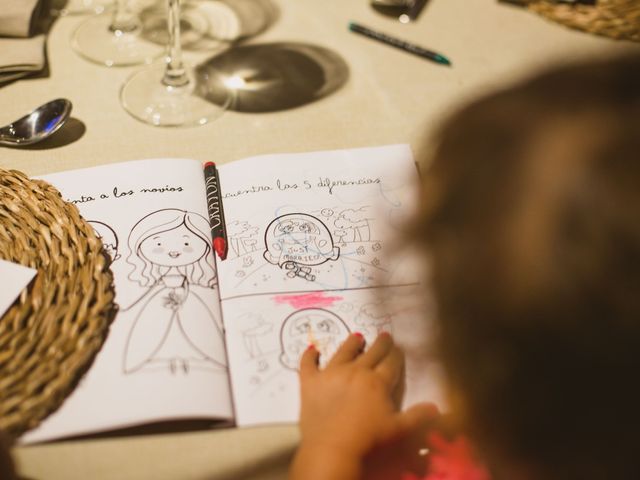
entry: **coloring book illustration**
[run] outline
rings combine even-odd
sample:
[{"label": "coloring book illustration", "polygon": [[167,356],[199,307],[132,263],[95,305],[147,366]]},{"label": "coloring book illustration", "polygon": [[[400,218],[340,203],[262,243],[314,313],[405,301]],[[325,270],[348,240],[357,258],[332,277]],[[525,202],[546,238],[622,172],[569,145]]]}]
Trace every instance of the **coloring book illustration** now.
[{"label": "coloring book illustration", "polygon": [[123,372],[128,375],[144,369],[157,368],[167,369],[172,373],[182,372],[187,373],[193,368],[216,369],[226,369],[222,326],[203,300],[204,295],[212,295],[216,287],[216,273],[211,263],[211,251],[207,220],[201,215],[183,210],[170,208],[151,212],[138,221],[131,230],[128,238],[129,254],[126,260],[131,268],[129,279],[147,290],[123,312],[135,312],[135,317],[128,336],[123,359]]},{"label": "coloring book illustration", "polygon": [[239,257],[246,254],[250,254],[258,249],[258,242],[257,235],[259,229],[251,225],[246,221],[240,221],[234,220],[226,223],[226,229],[230,252],[228,256],[235,257]]},{"label": "coloring book illustration", "polygon": [[350,333],[360,332],[370,346],[380,332],[392,332],[407,350],[407,363],[415,363],[417,357],[425,352],[425,345],[416,345],[415,333],[423,323],[422,311],[417,305],[416,285],[399,287],[372,287],[365,293],[356,289],[331,292],[286,293],[228,300],[223,302],[232,386],[236,394],[240,424],[258,422],[264,415],[256,405],[271,405],[275,402],[287,407],[284,411],[291,412],[291,420],[295,420],[297,412],[298,372],[301,356],[310,344],[320,352],[319,364],[322,369]]},{"label": "coloring book illustration", "polygon": [[265,249],[263,256],[268,262],[285,270],[288,277],[293,278],[297,276],[313,282],[317,277],[312,274],[310,267],[320,265],[328,261],[336,261],[339,257],[340,249],[334,246],[332,236],[325,224],[317,218],[303,213],[293,213],[280,216],[275,219],[267,226],[264,237]]},{"label": "coloring book illustration", "polygon": [[341,343],[349,334],[350,330],[346,323],[336,314],[324,308],[304,308],[291,313],[283,322],[280,331],[280,345],[281,351],[280,360],[284,367],[293,370],[298,370],[301,357],[309,345],[313,345],[319,351],[322,365],[333,355]]},{"label": "coloring book illustration", "polygon": [[[225,314],[227,342],[231,364],[230,369],[233,389],[238,392],[237,399],[241,406],[246,402],[253,405],[271,402],[276,399],[286,405],[297,399],[298,377],[297,372],[302,354],[312,344],[320,353],[320,367],[323,368],[348,335],[354,332],[361,332],[368,342],[372,342],[380,331],[392,331],[395,313],[386,302],[379,288],[373,288],[370,295],[364,295],[359,291],[321,292],[266,295],[225,301],[223,307]],[[292,404],[291,413],[297,414],[297,406]],[[248,415],[260,413],[253,408]]]},{"label": "coloring book illustration", "polygon": [[102,242],[105,250],[113,262],[114,262],[122,256],[119,252],[119,239],[114,229],[104,222],[95,220],[88,220],[87,222],[92,226],[97,236]]},{"label": "coloring book illustration", "polygon": [[311,208],[307,210],[288,211],[288,207],[277,208],[278,214],[267,223],[261,225],[252,220],[236,220],[229,224],[228,233],[230,249],[228,258],[218,266],[224,278],[223,299],[239,296],[282,291],[301,291],[313,289],[329,290],[367,287],[379,285],[394,267],[385,263],[384,237],[383,230],[389,225],[380,225],[394,214],[395,205],[389,207],[385,215],[376,215],[376,211],[371,205],[349,207]]}]

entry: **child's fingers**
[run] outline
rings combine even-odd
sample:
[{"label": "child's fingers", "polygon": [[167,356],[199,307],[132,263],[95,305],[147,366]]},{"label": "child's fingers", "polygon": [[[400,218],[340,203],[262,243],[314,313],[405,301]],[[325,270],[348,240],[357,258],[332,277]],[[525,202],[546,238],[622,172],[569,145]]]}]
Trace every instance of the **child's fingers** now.
[{"label": "child's fingers", "polygon": [[357,357],[361,353],[365,343],[364,337],[360,333],[356,333],[349,336],[338,349],[328,363],[326,367],[343,364],[351,361]]},{"label": "child's fingers", "polygon": [[370,348],[356,360],[358,364],[370,368],[374,367],[387,355],[393,346],[393,341],[391,337],[387,332],[382,332],[376,339]]},{"label": "child's fingers", "polygon": [[306,350],[301,357],[300,364],[300,369],[299,371],[301,380],[313,374],[318,372],[319,354],[318,350],[311,344]]},{"label": "child's fingers", "polygon": [[406,365],[403,361],[403,365],[399,375],[399,379],[396,384],[393,388],[391,393],[391,397],[395,405],[398,410],[401,406],[404,395],[406,388]]},{"label": "child's fingers", "polygon": [[392,344],[391,347],[387,353],[379,362],[375,367],[375,370],[389,388],[389,392],[393,392],[398,384],[402,379],[404,371],[404,354],[399,348]]}]

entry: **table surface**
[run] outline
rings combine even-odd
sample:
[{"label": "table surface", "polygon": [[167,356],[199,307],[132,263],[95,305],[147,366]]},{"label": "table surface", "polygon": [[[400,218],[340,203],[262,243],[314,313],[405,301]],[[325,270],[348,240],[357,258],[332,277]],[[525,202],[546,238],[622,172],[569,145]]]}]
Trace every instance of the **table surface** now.
[{"label": "table surface", "polygon": [[[81,59],[70,47],[71,32],[87,17],[69,16],[57,20],[50,31],[47,48],[49,77],[18,81],[0,89],[0,124],[9,123],[35,106],[57,97],[68,97],[73,103],[72,123],[51,140],[27,149],[0,149],[0,167],[18,169],[31,175],[142,158],[165,157],[185,157],[222,163],[254,155],[358,147],[408,142],[418,157],[429,152],[429,138],[442,117],[475,96],[527,75],[538,69],[592,55],[609,55],[612,51],[639,50],[638,45],[601,38],[565,28],[520,9],[491,0],[431,0],[417,22],[405,25],[374,12],[366,0],[272,0],[280,15],[266,31],[246,42],[253,45],[271,42],[301,42],[327,48],[342,57],[349,69],[348,79],[342,88],[322,99],[297,108],[271,113],[228,112],[211,124],[195,128],[154,128],[134,120],[118,105],[119,90],[125,79],[140,67],[104,68]],[[16,448],[14,453],[23,476],[35,479],[192,479],[283,478],[298,437],[294,425],[263,428],[218,430],[63,442]],[[453,65],[450,69],[348,32],[347,25],[351,20],[441,52],[451,58]],[[185,52],[185,60],[195,64],[206,61],[228,46],[212,51]]]}]

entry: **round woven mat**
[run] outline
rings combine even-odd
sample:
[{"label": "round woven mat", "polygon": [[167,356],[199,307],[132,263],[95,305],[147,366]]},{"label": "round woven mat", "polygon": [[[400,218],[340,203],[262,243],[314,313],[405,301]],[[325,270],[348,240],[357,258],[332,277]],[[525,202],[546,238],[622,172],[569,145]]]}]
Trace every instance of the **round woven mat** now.
[{"label": "round woven mat", "polygon": [[640,42],[640,0],[598,0],[596,5],[577,5],[559,4],[544,0],[535,0],[527,4],[529,9],[551,20],[572,28],[611,38],[623,40],[630,40]]},{"label": "round woven mat", "polygon": [[0,169],[0,258],[39,270],[36,277],[0,320],[0,428],[14,438],[34,427],[49,414],[59,407],[87,370],[104,341],[116,312],[112,274],[109,268],[110,260],[91,226],[82,218],[75,206],[62,200],[58,191],[46,182],[29,179],[20,172]]}]

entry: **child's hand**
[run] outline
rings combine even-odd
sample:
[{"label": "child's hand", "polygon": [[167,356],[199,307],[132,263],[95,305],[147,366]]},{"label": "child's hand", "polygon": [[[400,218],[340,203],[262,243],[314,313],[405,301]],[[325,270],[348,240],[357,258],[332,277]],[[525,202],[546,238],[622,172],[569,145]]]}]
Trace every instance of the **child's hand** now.
[{"label": "child's hand", "polygon": [[312,347],[305,352],[300,364],[301,406],[300,426],[302,438],[292,473],[293,478],[314,478],[313,473],[322,478],[319,470],[333,478],[357,478],[362,474],[363,459],[374,448],[397,440],[423,425],[436,415],[435,408],[424,405],[417,406],[403,413],[397,412],[404,387],[404,356],[388,334],[381,334],[367,351],[363,353],[365,342],[361,334],[350,335],[322,371],[318,366],[319,353]]}]

